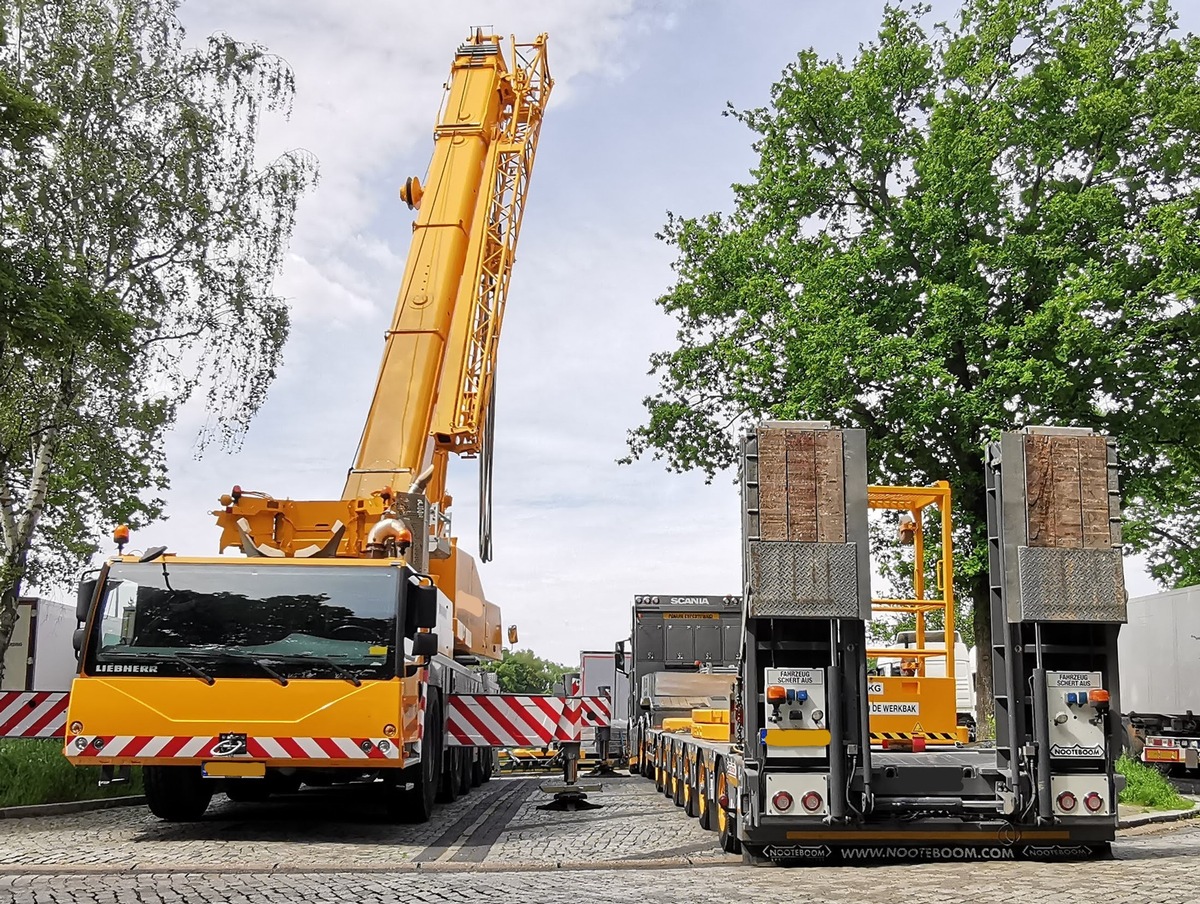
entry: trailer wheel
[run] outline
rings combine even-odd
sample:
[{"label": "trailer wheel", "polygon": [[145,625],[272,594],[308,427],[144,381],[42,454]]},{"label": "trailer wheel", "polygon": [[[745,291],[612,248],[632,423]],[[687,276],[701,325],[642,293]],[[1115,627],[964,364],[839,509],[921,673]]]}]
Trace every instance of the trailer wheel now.
[{"label": "trailer wheel", "polygon": [[710,831],[713,827],[713,807],[710,798],[707,763],[702,755],[698,758],[697,773],[697,795],[696,799],[699,823],[702,829]]},{"label": "trailer wheel", "polygon": [[676,765],[675,756],[675,751],[673,742],[667,742],[664,746],[664,787],[663,792],[666,797],[673,799],[675,788],[675,769]]},{"label": "trailer wheel", "polygon": [[482,757],[481,764],[482,778],[482,782],[486,783],[490,780],[493,774],[495,763],[495,752],[494,748],[485,748],[481,751]]},{"label": "trailer wheel", "polygon": [[[422,757],[420,763],[401,772],[396,776],[398,783],[387,788],[385,798],[385,809],[389,819],[414,823],[426,823],[432,816],[439,787],[441,783],[442,747],[443,732],[438,698],[432,694],[426,710],[422,744]],[[407,783],[414,785],[411,789],[404,789]]]},{"label": "trailer wheel", "polygon": [[653,768],[654,781],[656,791],[663,792],[665,784],[662,748],[662,743],[656,740],[653,750],[654,761]]},{"label": "trailer wheel", "polygon": [[671,795],[674,804],[678,807],[685,807],[685,793],[686,781],[684,753],[680,747],[676,746],[673,751],[671,773],[672,778]]},{"label": "trailer wheel", "polygon": [[193,821],[201,818],[209,805],[215,789],[215,783],[206,782],[198,767],[174,766],[145,766],[143,772],[144,786],[148,807],[155,816],[167,821]]},{"label": "trailer wheel", "polygon": [[716,775],[716,808],[717,824],[721,849],[726,853],[737,854],[741,853],[741,844],[736,833],[736,816],[731,810],[732,801],[729,797],[728,790],[728,782],[723,763],[719,759],[714,767]]},{"label": "trailer wheel", "polygon": [[697,777],[695,758],[689,749],[685,753],[683,761],[683,792],[685,813],[688,817],[696,818],[699,812],[698,807]]}]

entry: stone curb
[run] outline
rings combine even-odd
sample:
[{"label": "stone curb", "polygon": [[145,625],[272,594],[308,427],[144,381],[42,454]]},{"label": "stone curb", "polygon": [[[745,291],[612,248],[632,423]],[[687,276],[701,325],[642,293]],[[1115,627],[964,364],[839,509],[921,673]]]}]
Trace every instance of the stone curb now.
[{"label": "stone curb", "polygon": [[427,873],[513,873],[569,871],[607,871],[653,869],[679,869],[740,864],[742,858],[694,859],[678,857],[645,860],[551,861],[530,861],[467,863],[423,863],[401,862],[389,864],[368,863],[248,863],[229,867],[216,863],[167,864],[140,863],[107,865],[65,865],[40,864],[26,866],[0,865],[0,876],[47,875],[174,875],[237,874],[241,875],[334,874],[349,873],[366,874]]},{"label": "stone curb", "polygon": [[1152,811],[1138,814],[1118,820],[1118,829],[1124,829],[1153,824],[1169,823],[1200,818],[1200,801],[1196,798],[1189,795],[1182,795],[1187,799],[1197,801],[1197,805],[1190,810]]},{"label": "stone curb", "polygon": [[121,807],[143,805],[146,800],[144,796],[137,795],[98,799],[0,808],[0,819],[7,819],[50,816]]}]

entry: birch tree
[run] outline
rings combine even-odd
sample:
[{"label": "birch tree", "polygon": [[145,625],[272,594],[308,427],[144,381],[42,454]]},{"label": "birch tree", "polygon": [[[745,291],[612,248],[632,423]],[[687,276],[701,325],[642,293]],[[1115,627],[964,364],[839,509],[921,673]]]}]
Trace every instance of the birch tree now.
[{"label": "birch tree", "polygon": [[95,537],[117,521],[139,526],[159,516],[167,483],[162,441],[183,402],[198,396],[211,414],[200,441],[236,444],[274,377],[288,329],[288,306],[271,288],[291,233],[298,198],[316,177],[315,163],[302,151],[265,158],[258,143],[262,115],[287,113],[295,87],[288,65],[264,49],[221,34],[190,46],[176,16],[179,0],[0,0],[0,263],[0,651],[0,662],[12,635],[21,588],[68,579],[95,550]]}]

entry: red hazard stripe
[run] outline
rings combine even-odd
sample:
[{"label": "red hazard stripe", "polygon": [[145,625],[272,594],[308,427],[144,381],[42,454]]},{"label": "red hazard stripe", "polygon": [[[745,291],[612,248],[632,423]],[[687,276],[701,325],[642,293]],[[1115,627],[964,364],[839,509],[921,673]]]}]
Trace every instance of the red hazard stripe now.
[{"label": "red hazard stripe", "polygon": [[60,695],[49,692],[9,692],[0,694],[0,711],[4,710],[21,700],[14,712],[0,725],[0,737],[16,732],[16,727],[39,710],[46,708],[33,724],[22,730],[21,736],[31,736],[62,713],[67,708],[68,698],[66,694],[62,694],[60,699],[56,701],[52,698]]},{"label": "red hazard stripe", "polygon": [[343,759],[347,758],[349,755],[343,751],[339,745],[331,738],[314,738],[312,739],[321,750],[327,754],[330,758]]},{"label": "red hazard stripe", "polygon": [[[53,706],[48,709],[21,733],[26,737],[34,737],[40,735],[43,730],[62,715],[66,707],[65,699],[60,706]],[[55,736],[64,736],[64,726],[59,726]],[[0,729],[0,736],[5,733],[4,729]]]},{"label": "red hazard stripe", "polygon": [[173,757],[192,739],[187,737],[173,737],[167,743],[159,752],[156,756],[163,757]]},{"label": "red hazard stripe", "polygon": [[[536,721],[522,704],[512,705],[503,698],[481,697],[474,697],[473,700],[492,717],[502,730],[509,734],[512,743],[532,743],[543,744],[548,743],[551,737],[544,727]],[[522,730],[514,718],[525,723],[532,735]],[[504,711],[497,704],[497,700],[504,706]]]},{"label": "red hazard stripe", "polygon": [[[469,705],[455,706],[455,711],[464,721],[468,722],[478,735],[484,739],[489,746],[507,746],[504,740],[497,736],[486,723],[482,721]],[[451,729],[456,739],[462,743],[467,744],[471,741],[470,735],[451,725]]]},{"label": "red hazard stripe", "polygon": [[294,738],[277,737],[276,740],[290,758],[307,758],[309,756],[297,742]]}]

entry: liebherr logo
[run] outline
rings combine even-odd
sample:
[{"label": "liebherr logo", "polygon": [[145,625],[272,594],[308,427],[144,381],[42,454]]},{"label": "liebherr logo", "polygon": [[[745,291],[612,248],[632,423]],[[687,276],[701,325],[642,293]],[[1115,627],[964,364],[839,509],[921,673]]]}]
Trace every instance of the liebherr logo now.
[{"label": "liebherr logo", "polygon": [[132,664],[97,664],[95,667],[95,673],[116,674],[153,674],[158,673],[160,667],[156,664],[148,664],[144,665]]},{"label": "liebherr logo", "polygon": [[1104,752],[1103,747],[1099,745],[1089,747],[1085,747],[1081,745],[1073,745],[1069,746],[1053,744],[1050,752],[1052,757],[1071,758],[1098,758],[1103,756]]}]

